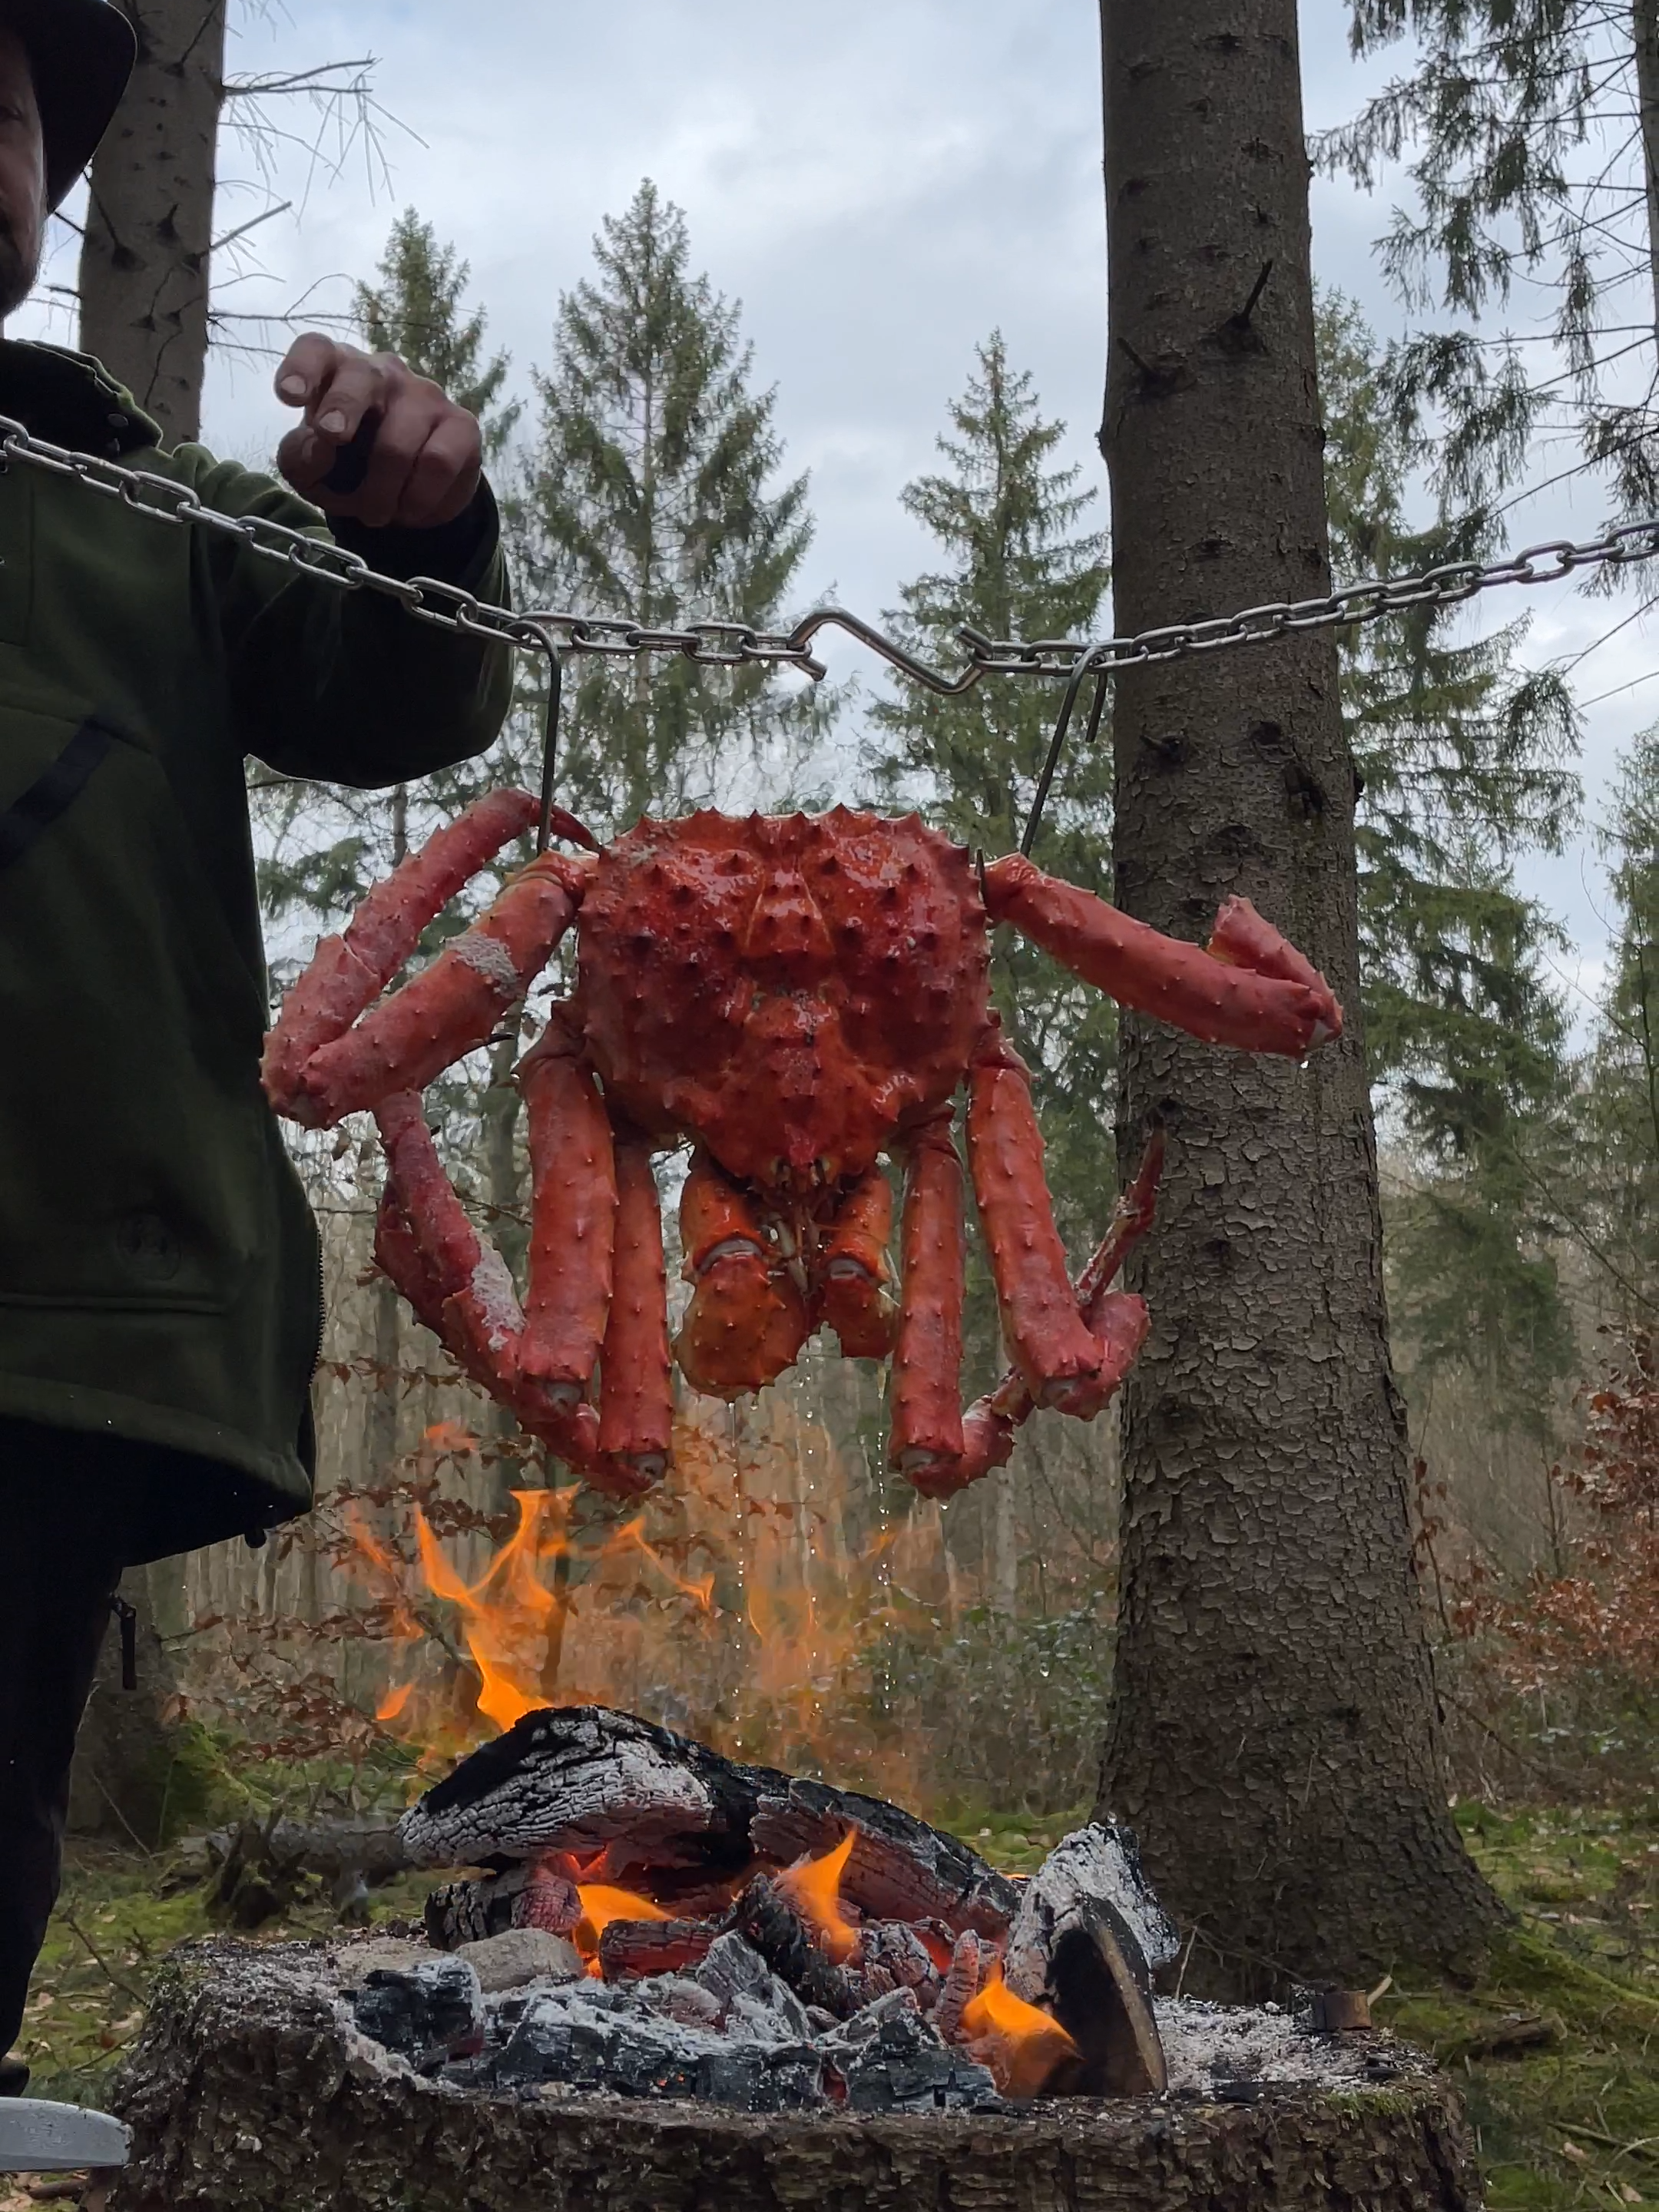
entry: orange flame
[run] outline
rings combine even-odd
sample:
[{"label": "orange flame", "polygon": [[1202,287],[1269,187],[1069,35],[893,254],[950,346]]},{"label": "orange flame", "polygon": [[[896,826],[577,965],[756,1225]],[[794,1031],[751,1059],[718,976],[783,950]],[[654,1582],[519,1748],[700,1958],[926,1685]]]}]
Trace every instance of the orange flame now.
[{"label": "orange flame", "polygon": [[617,1921],[667,1923],[673,1916],[650,1900],[623,1889],[603,1884],[577,1885],[582,1915],[572,1938],[586,1965],[589,1978],[603,1978],[599,1955],[600,1940],[606,1928]]},{"label": "orange flame", "polygon": [[388,1691],[377,1708],[375,1717],[380,1723],[388,1723],[399,1718],[408,1705],[414,1688],[413,1683],[405,1683]]},{"label": "orange flame", "polygon": [[992,2074],[1001,2094],[1017,2098],[1040,2095],[1062,2059],[1077,2054],[1078,2046],[1069,2033],[1052,2015],[1023,2000],[1006,1987],[1001,1966],[997,1964],[983,1989],[963,2008],[962,2021],[964,2038]]},{"label": "orange flame", "polygon": [[850,1829],[837,1849],[817,1859],[803,1860],[778,1877],[775,1887],[811,1926],[823,1947],[836,1964],[844,1964],[854,1956],[860,1941],[860,1929],[843,1913],[840,1898],[840,1881],[857,1841],[857,1831]]},{"label": "orange flame", "polygon": [[[556,1504],[556,1493],[544,1490],[513,1492],[520,1516],[519,1527],[476,1584],[468,1585],[447,1560],[424,1515],[417,1507],[416,1519],[422,1571],[433,1595],[455,1604],[465,1616],[465,1640],[483,1681],[477,1708],[503,1733],[545,1702],[540,1686],[540,1665],[549,1621],[560,1602],[536,1572],[541,1559],[550,1554],[550,1546],[540,1535],[542,1522]],[[562,1535],[550,1547],[554,1554],[562,1545]]]}]

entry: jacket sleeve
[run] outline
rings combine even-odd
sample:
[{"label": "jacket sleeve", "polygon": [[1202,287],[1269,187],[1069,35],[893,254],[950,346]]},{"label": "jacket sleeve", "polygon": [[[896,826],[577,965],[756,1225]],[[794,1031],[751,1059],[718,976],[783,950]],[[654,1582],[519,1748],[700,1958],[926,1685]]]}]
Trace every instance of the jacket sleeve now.
[{"label": "jacket sleeve", "polygon": [[[347,592],[283,567],[231,538],[204,534],[202,541],[226,658],[233,722],[243,750],[284,773],[368,788],[416,779],[484,752],[499,733],[512,701],[513,649],[419,623],[392,600],[367,591]],[[496,502],[486,483],[472,509],[453,524],[431,531],[337,526],[337,540],[384,574],[431,575],[500,605],[509,602]],[[209,507],[236,516],[258,515],[327,540],[331,527],[319,513],[275,480],[187,447],[172,457],[173,469]]]}]

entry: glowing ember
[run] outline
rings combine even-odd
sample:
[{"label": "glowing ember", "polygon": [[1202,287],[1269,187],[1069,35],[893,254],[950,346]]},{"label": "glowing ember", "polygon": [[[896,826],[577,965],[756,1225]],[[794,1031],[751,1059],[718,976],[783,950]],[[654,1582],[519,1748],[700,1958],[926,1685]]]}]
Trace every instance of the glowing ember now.
[{"label": "glowing ember", "polygon": [[606,1884],[579,1884],[577,1893],[583,1912],[571,1939],[586,1963],[589,1978],[603,1978],[599,1954],[600,1940],[606,1928],[617,1921],[667,1923],[673,1916],[647,1899]]},{"label": "glowing ember", "polygon": [[1017,2099],[1041,2094],[1062,2059],[1077,2055],[1078,2047],[1068,2032],[1051,2015],[1020,1998],[1007,1988],[1000,1963],[980,1993],[968,2002],[962,2015],[963,2033],[969,2048],[991,2072],[1002,2094]]},{"label": "glowing ember", "polygon": [[857,1840],[857,1831],[849,1829],[842,1844],[833,1851],[817,1859],[803,1861],[777,1878],[776,1887],[811,1925],[822,1947],[836,1964],[845,1964],[856,1952],[860,1940],[860,1929],[846,1917],[840,1901],[840,1882]]}]

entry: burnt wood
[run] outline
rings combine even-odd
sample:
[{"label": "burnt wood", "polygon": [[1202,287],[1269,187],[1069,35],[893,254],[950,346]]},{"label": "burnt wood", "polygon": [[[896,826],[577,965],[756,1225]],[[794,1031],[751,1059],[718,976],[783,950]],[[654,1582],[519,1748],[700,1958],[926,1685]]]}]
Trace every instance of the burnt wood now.
[{"label": "burnt wood", "polygon": [[1479,2197],[1468,2129],[1450,2085],[1403,2057],[1387,2084],[1346,2086],[1340,2095],[1267,2088],[1248,2106],[1069,2100],[1006,2114],[749,2118],[719,2109],[565,2094],[549,2098],[483,2097],[366,2062],[319,1975],[319,1947],[253,1948],[221,1940],[179,1952],[158,1978],[150,2017],[114,2087],[115,2108],[133,2130],[131,2161],[110,2197],[110,2212],[1152,2212],[1178,2205],[1218,2212],[1476,2212]]},{"label": "burnt wood", "polygon": [[599,1940],[599,1958],[605,1981],[684,1972],[702,1962],[721,1930],[718,1923],[697,1921],[616,1922],[605,1928]]},{"label": "burnt wood", "polygon": [[[770,1770],[743,1766],[684,1736],[628,1714],[595,1706],[533,1711],[506,1733],[473,1753],[404,1816],[398,1832],[413,1863],[459,1867],[564,1850],[589,1856],[614,1844],[643,1866],[696,1869],[711,1875],[743,1872],[751,1857],[749,1827],[763,1794],[787,1795],[790,1778]],[[609,1878],[622,1878],[613,1858]]]},{"label": "burnt wood", "polygon": [[[757,1860],[777,1868],[836,1849],[852,1828],[860,1838],[842,1881],[842,1895],[868,1920],[941,1923],[954,1936],[967,1929],[1000,1938],[1018,1909],[1019,1888],[962,1843],[902,1809],[871,1796],[728,1760],[697,1742],[629,1714],[598,1706],[540,1710],[473,1753],[405,1815],[398,1832],[411,1862],[428,1866],[497,1864],[551,1851],[608,1852],[605,1879],[637,1888],[688,1917],[707,1917],[714,1908],[709,1883],[741,1878]],[[459,1897],[450,1901],[457,1913],[473,1914]]]}]

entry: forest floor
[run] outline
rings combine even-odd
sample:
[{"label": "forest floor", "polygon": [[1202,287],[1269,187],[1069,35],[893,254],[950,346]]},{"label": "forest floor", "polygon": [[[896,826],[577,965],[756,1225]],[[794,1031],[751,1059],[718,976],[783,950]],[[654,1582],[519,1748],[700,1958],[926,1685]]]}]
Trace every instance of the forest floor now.
[{"label": "forest floor", "polygon": [[[1492,2212],[1565,2212],[1567,2207],[1659,2204],[1659,1804],[1641,1813],[1555,1809],[1503,1814],[1467,1804],[1457,1814],[1472,1849],[1518,1917],[1475,1987],[1458,1990],[1406,1974],[1375,2005],[1379,2021],[1426,2048],[1461,2078],[1482,2153]],[[141,2027],[149,1978],[173,1946],[214,1929],[204,1887],[187,1853],[143,1854],[79,1844],[71,1846],[64,1891],[36,1978],[20,2048],[35,2071],[32,2094],[97,2106],[122,2049]],[[1077,1815],[1034,1820],[956,1809],[954,1824],[986,1856],[1012,1871],[1031,1871]],[[263,1932],[270,1938],[326,1934],[338,1923],[321,1895]],[[374,1893],[374,1919],[417,1914],[428,1880],[412,1877]],[[0,2212],[22,2212],[46,2193],[0,2176]]]}]

